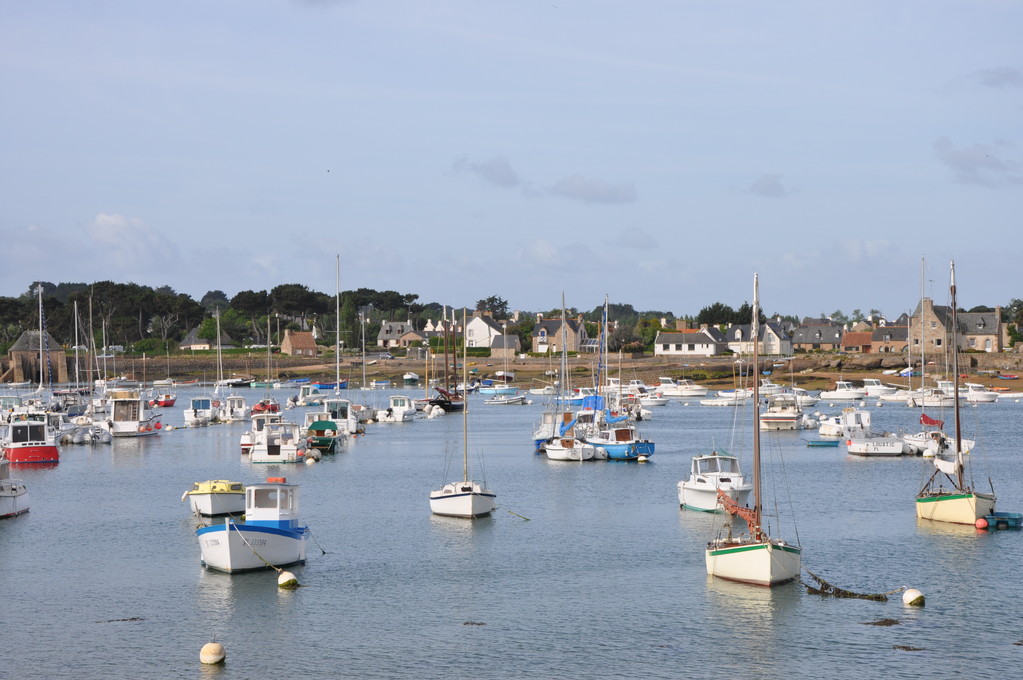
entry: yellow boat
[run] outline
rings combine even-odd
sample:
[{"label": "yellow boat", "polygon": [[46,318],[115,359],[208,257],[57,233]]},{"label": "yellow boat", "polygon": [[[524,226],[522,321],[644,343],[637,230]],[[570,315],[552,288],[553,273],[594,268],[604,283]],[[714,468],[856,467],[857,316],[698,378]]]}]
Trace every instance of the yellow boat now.
[{"label": "yellow boat", "polygon": [[234,515],[240,515],[244,513],[245,505],[245,486],[239,482],[224,480],[209,480],[194,483],[192,488],[183,494],[182,501],[188,498],[192,512],[201,516]]}]

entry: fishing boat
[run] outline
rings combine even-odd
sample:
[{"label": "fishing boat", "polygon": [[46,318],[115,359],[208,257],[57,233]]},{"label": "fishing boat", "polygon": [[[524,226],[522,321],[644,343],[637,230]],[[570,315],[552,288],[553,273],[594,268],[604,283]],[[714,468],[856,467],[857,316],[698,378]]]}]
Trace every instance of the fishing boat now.
[{"label": "fishing boat", "polygon": [[723,510],[721,494],[725,495],[740,506],[745,506],[749,495],[752,489],[752,485],[741,472],[738,459],[734,456],[718,454],[716,451],[708,455],[697,456],[692,459],[690,475],[688,479],[680,480],[677,485],[679,504],[682,508],[708,512],[719,512]]},{"label": "fishing boat", "polygon": [[[955,443],[951,460],[941,455],[934,456],[933,461],[935,468],[915,500],[917,518],[948,523],[973,525],[981,518],[994,512],[996,497],[993,491],[989,493],[977,491],[967,477],[965,468],[964,447],[962,442],[959,398],[954,400],[953,408],[955,432]],[[955,394],[958,390],[959,377],[958,354],[958,320],[954,261],[950,266],[950,297],[952,340],[952,371]]]},{"label": "fishing boat", "polygon": [[303,427],[306,431],[307,445],[323,454],[332,454],[337,452],[344,440],[344,435],[330,418],[330,413],[325,411],[306,412]]},{"label": "fishing boat", "polygon": [[307,527],[300,525],[298,485],[287,484],[286,477],[272,478],[263,483],[250,484],[245,488],[244,523],[228,516],[223,522],[197,529],[196,534],[200,545],[201,561],[206,568],[231,573],[283,567],[304,562]]},{"label": "fishing boat", "polygon": [[[468,408],[462,408],[463,422],[463,479],[445,484],[440,488],[430,492],[429,499],[431,512],[437,515],[471,519],[490,515],[496,507],[496,495],[486,487],[485,482],[478,482],[470,479],[468,464]],[[466,372],[466,350],[463,342],[463,373]],[[465,325],[465,317],[463,312],[463,329]],[[467,373],[462,378],[467,383]]]},{"label": "fishing boat", "polygon": [[287,422],[267,422],[263,428],[255,434],[254,440],[249,452],[249,460],[253,463],[299,463],[304,462],[308,446],[305,435],[297,423]]},{"label": "fishing boat", "polygon": [[838,380],[833,390],[822,390],[819,396],[821,400],[832,401],[857,401],[866,398],[867,394],[867,388],[855,388],[850,381]]},{"label": "fishing boat", "polygon": [[[724,509],[731,515],[736,515],[746,521],[748,532],[733,536],[731,520],[726,525],[726,534],[709,542],[705,550],[706,569],[709,575],[729,580],[765,586],[775,586],[795,579],[801,571],[801,546],[770,537],[763,524],[761,453],[761,442],[759,420],[759,386],[754,382],[753,449],[753,507],[741,507],[727,495],[719,493]],[[758,278],[755,274],[752,310],[753,365],[759,365],[759,318],[760,312]]]},{"label": "fishing boat", "polygon": [[96,423],[107,430],[112,437],[141,437],[159,434],[163,427],[161,414],[152,412],[149,408],[148,400],[142,396],[138,389],[114,389],[107,392],[107,406],[110,417],[106,420],[98,419]]},{"label": "fishing boat", "polygon": [[401,423],[412,422],[415,417],[416,409],[414,399],[405,395],[390,395],[388,401],[388,406],[383,409],[376,409],[374,416],[374,420],[379,423]]},{"label": "fishing boat", "polygon": [[186,427],[204,427],[214,422],[219,421],[219,402],[215,402],[209,395],[190,398],[188,403],[184,410],[184,423]]},{"label": "fishing boat", "polygon": [[247,404],[245,397],[233,394],[226,397],[223,412],[223,418],[225,422],[235,422],[247,419],[250,415],[250,410]]},{"label": "fishing boat", "polygon": [[176,401],[176,395],[172,393],[164,393],[155,396],[149,400],[150,407],[171,407],[175,405]]},{"label": "fishing boat", "polygon": [[283,421],[283,417],[279,414],[275,413],[259,413],[251,416],[251,428],[240,436],[241,453],[245,454],[249,454],[257,438],[264,429],[270,424],[279,423]]},{"label": "fishing boat", "polygon": [[3,454],[7,461],[17,464],[56,464],[60,458],[56,435],[48,425],[46,412],[32,412],[21,414],[7,426],[3,444]]},{"label": "fishing boat", "polygon": [[597,432],[586,437],[585,441],[595,447],[598,455],[604,455],[611,460],[639,461],[647,459],[655,453],[655,443],[649,439],[641,438],[634,424],[625,420],[616,423],[605,420]]},{"label": "fishing boat", "polygon": [[14,517],[29,511],[29,496],[27,488],[22,480],[9,477],[9,466],[8,461],[0,459],[0,519]]},{"label": "fishing boat", "polygon": [[523,405],[528,403],[526,394],[497,394],[490,398],[484,400],[484,403],[490,405]]},{"label": "fishing boat", "polygon": [[245,509],[245,488],[242,483],[225,480],[208,480],[194,483],[192,487],[183,494],[182,501],[188,499],[192,513],[200,516],[209,517],[224,515],[241,515]]}]

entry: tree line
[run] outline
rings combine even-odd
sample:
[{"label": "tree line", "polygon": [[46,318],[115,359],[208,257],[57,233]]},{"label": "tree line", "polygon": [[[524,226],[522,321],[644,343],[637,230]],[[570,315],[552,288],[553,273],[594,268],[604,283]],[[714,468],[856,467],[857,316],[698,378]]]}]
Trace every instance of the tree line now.
[{"label": "tree line", "polygon": [[[460,313],[437,302],[421,303],[417,294],[361,288],[341,292],[340,296],[315,291],[302,284],[282,284],[268,290],[244,290],[230,298],[221,290],[210,290],[198,301],[167,286],[153,287],[104,281],[89,283],[57,283],[36,281],[20,297],[0,297],[0,351],[5,353],[24,331],[39,328],[39,296],[41,291],[44,328],[62,345],[104,346],[119,345],[139,353],[174,352],[185,335],[195,328],[200,338],[214,340],[218,321],[222,333],[236,345],[278,344],[285,330],[314,330],[321,345],[333,346],[337,341],[347,348],[361,347],[364,336],[366,346],[374,346],[382,322],[407,321],[420,330],[429,321],[438,322],[446,309],[450,319],[460,322]],[[606,318],[615,326],[608,338],[609,350],[651,349],[663,321],[671,328],[677,319],[670,311],[638,311],[630,304],[614,303],[606,305]],[[695,317],[681,317],[687,322],[720,326],[749,323],[752,308],[747,301],[737,309],[718,301],[702,309]],[[574,307],[565,310],[568,318],[582,318],[591,337],[596,337],[605,315],[604,304],[584,312]],[[522,347],[529,348],[537,314],[524,311],[506,330],[519,336]],[[474,309],[485,312],[502,321],[509,319],[509,302],[493,294],[476,302]],[[1023,327],[1023,300],[1013,298],[1002,310],[1003,321]],[[848,318],[838,309],[830,317],[838,323],[864,318],[859,309]],[[560,318],[563,310],[556,308],[540,313],[547,318]],[[994,311],[988,307],[977,307],[968,311]],[[797,321],[796,317],[784,316],[780,318]]]}]

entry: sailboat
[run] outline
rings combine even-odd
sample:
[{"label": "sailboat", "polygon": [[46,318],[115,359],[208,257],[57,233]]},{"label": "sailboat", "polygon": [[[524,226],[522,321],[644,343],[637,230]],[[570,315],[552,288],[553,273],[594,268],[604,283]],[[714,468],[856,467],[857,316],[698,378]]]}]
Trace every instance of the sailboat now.
[{"label": "sailboat", "polygon": [[[994,493],[977,492],[966,479],[964,460],[964,446],[961,435],[960,399],[953,399],[955,434],[954,458],[950,461],[937,454],[933,459],[935,469],[916,498],[916,513],[918,518],[951,523],[973,525],[979,519],[993,513],[996,499]],[[958,322],[954,260],[950,268],[950,296],[952,335],[951,353],[954,394],[958,394],[959,382],[958,349]],[[945,486],[944,481],[950,482],[950,487]]]},{"label": "sailboat", "polygon": [[[489,515],[496,507],[496,495],[483,484],[469,479],[468,466],[468,432],[467,407],[463,407],[463,479],[449,483],[438,489],[430,492],[429,496],[431,512],[438,515],[465,518],[474,518]],[[467,380],[467,354],[463,338],[463,381]],[[465,318],[463,309],[463,329],[465,326]]]},{"label": "sailboat", "polygon": [[[547,440],[544,446],[545,453],[550,460],[569,461],[582,461],[594,459],[597,447],[576,436],[575,429],[578,420],[573,417],[568,423],[557,419],[552,423],[556,428],[554,435]],[[561,360],[559,376],[559,396],[563,398],[568,374],[567,365],[567,317],[565,305],[564,294],[562,294],[561,350]],[[557,402],[559,409],[563,400],[559,398]]]},{"label": "sailboat", "polygon": [[[720,578],[758,585],[773,586],[790,581],[797,577],[801,568],[801,547],[769,536],[763,522],[761,458],[759,415],[759,385],[753,381],[753,508],[740,506],[726,493],[718,493],[724,508],[730,515],[737,515],[746,521],[749,533],[732,536],[732,523],[730,517],[727,526],[727,535],[710,541],[705,551],[707,573]],[[758,278],[755,273],[752,309],[753,366],[759,366],[759,303]]]}]

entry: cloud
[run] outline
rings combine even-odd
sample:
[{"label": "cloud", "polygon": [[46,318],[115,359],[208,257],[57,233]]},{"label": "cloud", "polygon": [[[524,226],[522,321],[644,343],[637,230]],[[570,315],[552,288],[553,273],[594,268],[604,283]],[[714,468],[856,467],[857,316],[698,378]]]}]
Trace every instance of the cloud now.
[{"label": "cloud", "polygon": [[969,78],[976,81],[985,86],[999,89],[1008,88],[1023,88],[1023,72],[1016,68],[1012,67],[996,67],[977,71],[969,75]]},{"label": "cloud", "polygon": [[657,248],[658,244],[656,240],[646,231],[639,227],[628,227],[615,234],[614,240],[609,242],[615,247],[629,248],[639,250],[651,250]]},{"label": "cloud", "polygon": [[91,239],[93,248],[99,252],[104,262],[111,266],[127,272],[151,274],[154,269],[164,269],[171,263],[179,260],[177,247],[157,231],[141,220],[117,214],[100,213],[84,227],[85,234]]},{"label": "cloud", "polygon": [[939,158],[954,174],[956,181],[969,184],[975,184],[993,188],[1003,184],[1023,184],[1023,178],[1017,172],[1017,164],[1010,160],[1004,160],[998,155],[1012,149],[1008,142],[996,142],[993,146],[979,143],[959,148],[947,137],[942,137],[934,142],[934,149]]},{"label": "cloud", "polygon": [[783,198],[790,195],[792,192],[784,187],[781,174],[765,174],[752,183],[747,189],[748,193],[768,198]]},{"label": "cloud", "polygon": [[483,162],[471,162],[463,157],[455,161],[452,170],[457,174],[468,172],[491,184],[506,188],[512,188],[520,186],[522,182],[518,174],[512,167],[507,159],[499,156]]},{"label": "cloud", "polygon": [[576,174],[563,178],[545,188],[545,192],[551,195],[576,200],[587,203],[627,203],[634,202],[637,197],[635,189],[631,183],[615,184],[598,179],[587,178],[579,174]]},{"label": "cloud", "polygon": [[532,197],[550,196],[590,203],[616,204],[634,202],[638,196],[632,183],[613,183],[598,179],[589,178],[577,173],[563,178],[545,186],[522,178],[505,157],[498,156],[484,162],[473,162],[464,157],[457,159],[452,165],[451,171],[455,174],[470,173],[490,184],[504,188],[521,188],[523,194]]}]

